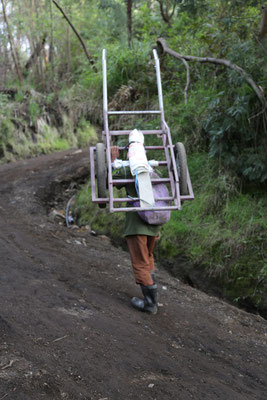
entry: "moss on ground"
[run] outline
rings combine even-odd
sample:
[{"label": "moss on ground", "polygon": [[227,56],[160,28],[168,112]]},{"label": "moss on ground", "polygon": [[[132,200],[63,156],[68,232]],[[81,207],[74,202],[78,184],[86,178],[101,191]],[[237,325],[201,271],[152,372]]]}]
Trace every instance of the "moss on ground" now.
[{"label": "moss on ground", "polygon": [[72,147],[84,147],[88,145],[97,142],[97,134],[95,128],[88,122],[83,120],[76,133],[73,129],[71,122],[66,116],[64,119],[63,127],[59,129],[50,125],[41,118],[37,122],[37,132],[33,133],[28,129],[22,130],[16,128],[16,124],[9,119],[3,119],[0,122],[0,129],[4,133],[0,139],[0,162],[3,163],[35,156],[42,154],[47,154],[56,151],[60,151],[68,149]]},{"label": "moss on ground", "polygon": [[45,96],[34,91],[29,92],[19,91],[13,100],[6,95],[0,94],[0,162],[3,163],[35,156],[41,154],[46,154],[55,151],[65,150],[71,147],[83,147],[97,142],[97,133],[95,128],[89,121],[84,118],[81,110],[79,109],[82,105],[75,105],[72,100],[71,91],[66,91],[60,95],[63,97],[55,102],[53,94]]}]

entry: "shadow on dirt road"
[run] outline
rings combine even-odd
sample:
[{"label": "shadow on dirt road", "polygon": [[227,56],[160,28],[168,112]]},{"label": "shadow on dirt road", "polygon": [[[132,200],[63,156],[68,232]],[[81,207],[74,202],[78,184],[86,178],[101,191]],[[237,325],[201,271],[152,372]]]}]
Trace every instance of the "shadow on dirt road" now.
[{"label": "shadow on dirt road", "polygon": [[128,254],[111,246],[109,242],[93,236],[86,232],[70,230],[49,221],[47,217],[47,203],[57,185],[89,175],[88,152],[69,151],[41,157],[0,167],[0,302],[0,400],[79,399],[105,400],[148,399],[160,400],[167,399],[184,400],[188,399],[263,400],[267,399],[267,354],[266,345],[267,337],[266,322],[261,317],[249,314],[181,283],[160,268],[157,274],[161,307],[157,316],[150,316],[134,310],[129,305],[130,296],[139,295],[139,289],[134,283]]}]

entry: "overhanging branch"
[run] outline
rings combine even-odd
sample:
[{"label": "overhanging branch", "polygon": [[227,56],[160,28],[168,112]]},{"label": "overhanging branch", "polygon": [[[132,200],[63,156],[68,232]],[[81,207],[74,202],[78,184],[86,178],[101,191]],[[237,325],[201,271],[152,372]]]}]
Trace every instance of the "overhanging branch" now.
[{"label": "overhanging branch", "polygon": [[71,27],[74,33],[75,33],[79,40],[82,46],[87,58],[92,66],[95,73],[97,70],[94,64],[94,62],[91,56],[88,51],[86,46],[82,38],[68,17],[65,12],[59,4],[54,0],[52,0],[55,5],[60,11],[68,23]]},{"label": "overhanging branch", "polygon": [[248,84],[249,84],[256,94],[263,107],[263,111],[265,111],[267,107],[266,99],[264,95],[264,92],[254,81],[247,73],[247,72],[237,65],[225,59],[220,59],[208,57],[201,57],[181,55],[181,54],[172,50],[166,45],[166,41],[162,38],[159,38],[157,41],[158,46],[160,47],[163,53],[167,53],[180,60],[193,61],[204,63],[211,63],[216,64],[223,65],[234,70],[240,74]]}]

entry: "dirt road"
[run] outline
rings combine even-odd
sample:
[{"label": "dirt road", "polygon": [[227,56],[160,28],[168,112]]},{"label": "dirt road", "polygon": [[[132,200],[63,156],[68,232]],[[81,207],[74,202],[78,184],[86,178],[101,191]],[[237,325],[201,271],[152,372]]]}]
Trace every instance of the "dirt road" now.
[{"label": "dirt road", "polygon": [[161,307],[157,316],[150,316],[132,309],[129,303],[131,296],[139,295],[139,289],[134,283],[128,254],[111,246],[109,242],[85,232],[68,229],[48,219],[49,206],[55,196],[60,200],[61,190],[68,187],[69,183],[88,175],[88,152],[70,151],[7,165],[0,167],[0,335],[0,400],[78,399],[107,400],[147,399],[160,400],[167,399],[184,400],[188,399],[267,400],[267,322],[258,316],[249,314],[181,283],[159,268],[157,275]]}]

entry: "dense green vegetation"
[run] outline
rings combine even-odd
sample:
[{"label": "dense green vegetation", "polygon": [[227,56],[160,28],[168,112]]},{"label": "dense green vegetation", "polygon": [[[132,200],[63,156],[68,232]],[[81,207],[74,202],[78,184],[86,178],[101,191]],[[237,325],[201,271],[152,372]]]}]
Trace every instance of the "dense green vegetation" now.
[{"label": "dense green vegetation", "polygon": [[[167,54],[160,56],[166,121],[170,125],[173,141],[184,141],[188,154],[189,167],[196,197],[194,202],[185,204],[182,212],[173,213],[171,221],[163,227],[158,256],[161,263],[169,263],[173,272],[179,275],[178,259],[182,256],[189,260],[194,268],[182,273],[193,281],[197,275],[214,280],[224,296],[241,304],[247,303],[260,310],[266,309],[266,240],[267,122],[264,93],[267,80],[267,52],[266,41],[260,27],[265,2],[258,0],[163,0],[138,2],[115,0],[61,0],[57,2],[68,16],[80,35],[89,53],[87,58],[77,37],[52,0],[15,2],[10,0],[0,0],[6,11],[3,16],[0,35],[1,83],[0,106],[0,156],[2,162],[96,142],[103,125],[101,50],[106,47],[108,56],[108,86],[110,106],[114,109],[157,109],[157,91],[151,49],[157,45],[157,38],[163,37],[170,48],[183,55],[224,59],[239,66],[253,79],[263,101],[241,73],[225,65],[188,61],[190,72],[190,83],[185,102],[186,70],[183,62]],[[93,229],[110,235],[119,243],[123,214],[110,215],[90,204],[90,191],[86,186],[77,197],[74,212],[80,223],[90,224]],[[110,120],[110,128],[154,128],[159,121],[128,118]]]}]

